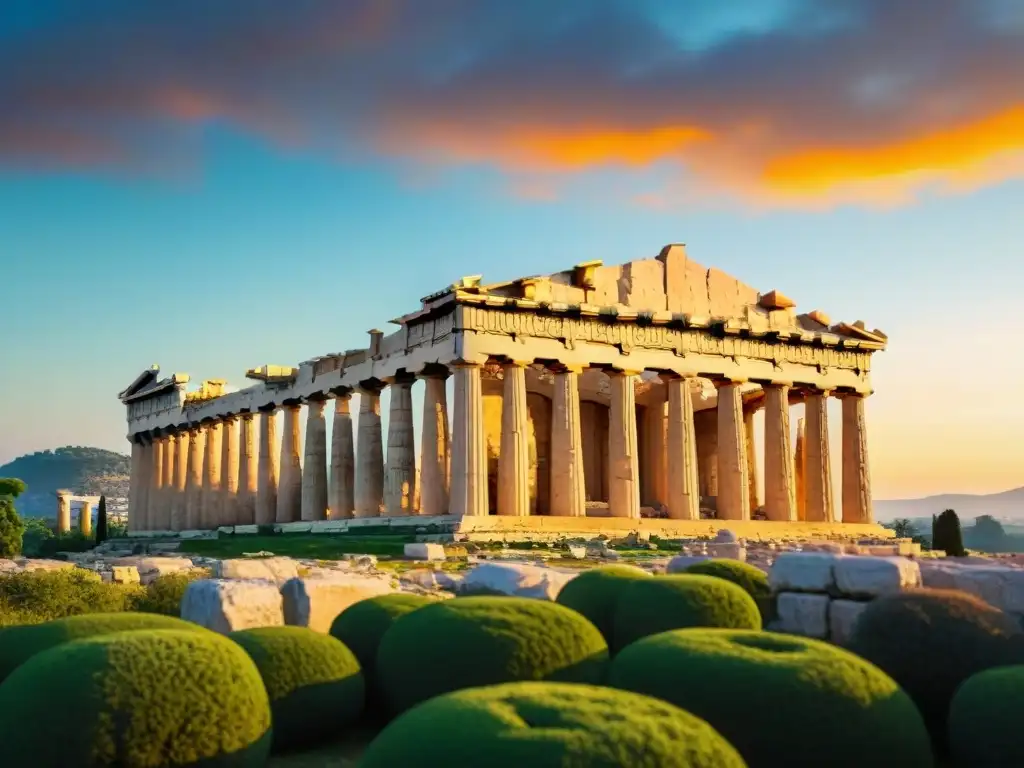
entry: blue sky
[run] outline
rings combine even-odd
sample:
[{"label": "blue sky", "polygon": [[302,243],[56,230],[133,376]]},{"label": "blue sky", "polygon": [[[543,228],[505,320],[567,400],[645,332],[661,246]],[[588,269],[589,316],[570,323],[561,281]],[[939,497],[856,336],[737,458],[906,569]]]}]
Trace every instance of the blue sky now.
[{"label": "blue sky", "polygon": [[[872,0],[837,2],[831,18],[810,17],[803,2],[741,3],[725,16],[713,4],[568,2],[557,19],[532,2],[514,11],[499,3],[440,0],[426,28],[410,4],[394,1],[378,19],[372,6],[354,1],[320,19],[316,4],[296,3],[284,20],[273,3],[252,2],[245,13],[200,15],[200,3],[184,2],[171,12],[117,2],[98,3],[88,19],[61,2],[12,4],[0,16],[0,117],[0,262],[6,290],[0,330],[7,346],[0,386],[0,463],[31,450],[76,443],[126,450],[124,412],[115,395],[149,364],[244,386],[243,369],[366,345],[366,331],[418,306],[419,298],[468,273],[492,279],[555,271],[590,258],[612,263],[653,256],[667,242],[686,242],[692,258],[734,274],[763,292],[778,287],[806,311],[819,307],[838,320],[862,320],[890,334],[890,349],[876,358],[870,417],[876,496],[893,497],[948,491],[994,491],[1024,484],[1023,355],[1017,324],[1024,273],[1020,213],[1024,208],[1024,136],[1013,133],[1024,98],[1024,28],[992,38],[990,16],[1011,19],[1013,7],[941,0],[898,55],[889,46],[907,21]],[[989,13],[967,32],[959,21],[982,4]],[[955,58],[960,74],[938,81],[942,58]],[[872,50],[883,69],[866,71],[863,52]],[[580,43],[576,28],[589,30],[594,44]],[[112,57],[108,41],[130,41]],[[45,67],[28,67],[48,50]],[[538,81],[538,59],[551,75]]]}]

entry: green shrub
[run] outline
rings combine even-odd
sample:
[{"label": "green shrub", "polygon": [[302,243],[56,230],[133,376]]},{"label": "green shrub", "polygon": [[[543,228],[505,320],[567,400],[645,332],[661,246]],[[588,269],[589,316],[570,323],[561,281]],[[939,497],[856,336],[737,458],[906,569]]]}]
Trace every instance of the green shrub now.
[{"label": "green shrub", "polygon": [[528,680],[543,680],[600,684],[603,680],[608,660],[607,645],[597,628],[576,612],[555,603],[533,599],[512,597],[462,597],[433,603],[405,615],[388,630],[380,644],[377,659],[378,680],[391,712],[398,713],[433,696],[469,687]]},{"label": "green shrub", "polygon": [[616,604],[613,650],[617,652],[638,639],[669,630],[699,627],[737,629],[760,629],[762,625],[758,607],[752,598],[740,587],[723,579],[710,576],[682,574],[656,577],[648,580],[636,580],[623,589]]},{"label": "green shrub", "polygon": [[361,768],[442,768],[453,766],[487,766],[494,768],[529,766],[591,766],[609,768],[746,768],[736,750],[705,722],[669,704],[644,696],[597,686],[534,682],[519,682],[460,691],[439,696],[407,712],[388,725],[369,746],[360,764]]},{"label": "green shrub", "polygon": [[68,616],[90,613],[113,613],[129,609],[142,591],[137,585],[121,585],[102,582],[98,573],[80,568],[70,567],[56,570],[26,571],[0,575],[0,625],[10,625],[38,623]]},{"label": "green shrub", "polygon": [[[42,768],[62,766],[189,766],[247,768],[265,767],[270,745],[271,714],[267,694],[255,665],[238,645],[215,633],[173,630],[154,630],[119,633],[75,641],[34,656],[0,685],[0,742],[3,746],[5,765],[14,768]],[[59,735],[55,734],[54,702],[65,716],[59,724]]]},{"label": "green shrub", "polygon": [[196,569],[191,571],[163,574],[148,584],[133,605],[133,610],[170,616],[180,616],[182,598],[189,584],[196,580],[210,578],[211,574],[210,569]]},{"label": "green shrub", "polygon": [[95,540],[90,536],[85,535],[77,528],[64,533],[57,533],[39,539],[35,542],[33,552],[26,551],[26,555],[30,556],[47,558],[56,556],[59,552],[86,552],[92,550],[96,545]]},{"label": "green shrub", "polygon": [[357,658],[344,644],[334,638],[303,627],[291,626],[275,626],[236,631],[228,635],[248,653],[258,669],[269,696],[273,723],[273,751],[315,746],[340,733],[357,721],[363,712],[365,693],[364,681]]},{"label": "green shrub", "polygon": [[6,679],[18,667],[36,654],[62,644],[80,639],[129,631],[160,629],[174,629],[206,632],[200,626],[178,619],[150,614],[128,613],[94,614],[73,616],[34,625],[14,626],[0,629],[0,682]]},{"label": "green shrub", "polygon": [[826,764],[832,768],[860,768],[872,765],[931,768],[932,758],[927,730],[913,702],[886,673],[850,653],[823,642],[795,636],[746,630],[688,629],[662,633],[639,640],[621,651],[610,665],[610,685],[666,700],[707,721],[737,748],[751,768]]},{"label": "green shrub", "polygon": [[686,569],[686,573],[718,577],[731,582],[744,589],[754,600],[760,611],[763,625],[775,618],[775,603],[766,573],[755,566],[734,559],[716,558],[694,563]]},{"label": "green shrub", "polygon": [[21,554],[23,542],[24,525],[15,508],[12,497],[0,496],[0,558],[11,558]]},{"label": "green shrub", "polygon": [[847,648],[885,671],[908,693],[918,706],[940,753],[945,751],[946,722],[950,703],[957,688],[972,675],[993,667],[1023,662],[1020,627],[1013,618],[973,596],[957,591],[920,589],[875,599],[869,603],[855,625]]},{"label": "green shrub", "polygon": [[990,669],[971,677],[962,684],[953,697],[949,714],[949,735],[950,749],[956,765],[966,768],[1003,768],[1007,766],[1024,766],[1024,745],[1017,730],[1024,717],[1024,666],[1017,665]]},{"label": "green shrub", "polygon": [[611,647],[614,622],[615,605],[619,594],[626,585],[637,579],[645,579],[654,578],[651,574],[635,566],[623,565],[612,565],[594,568],[581,573],[566,584],[558,594],[556,602],[580,613],[596,626]]},{"label": "green shrub", "polygon": [[963,538],[960,520],[954,510],[947,509],[933,519],[932,548],[945,551],[948,556],[961,557],[966,555],[963,543]]}]

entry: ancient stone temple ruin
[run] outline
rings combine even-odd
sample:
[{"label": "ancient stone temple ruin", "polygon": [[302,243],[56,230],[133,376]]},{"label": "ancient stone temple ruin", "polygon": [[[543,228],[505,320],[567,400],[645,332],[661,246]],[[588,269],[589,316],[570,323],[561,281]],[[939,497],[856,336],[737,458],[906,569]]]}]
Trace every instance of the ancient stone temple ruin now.
[{"label": "ancient stone temple ruin", "polygon": [[[764,293],[691,260],[682,245],[670,245],[654,258],[609,267],[595,260],[552,274],[489,284],[472,275],[422,300],[420,308],[395,320],[395,332],[369,331],[369,347],[315,358],[293,366],[267,365],[247,371],[250,387],[226,393],[224,380],[204,381],[197,391],[188,391],[189,376],[146,370],[119,397],[127,408],[131,454],[130,530],[142,533],[268,525],[338,530],[361,524],[439,525],[456,532],[559,530],[567,533],[644,527],[657,532],[702,532],[726,524],[754,533],[787,525],[818,533],[839,528],[868,534],[879,530],[873,525],[864,404],[871,391],[870,355],[886,347],[886,335],[859,322],[834,324],[821,310],[798,314],[793,301],[774,289]],[[830,396],[842,399],[841,493],[834,499],[827,409]],[[806,413],[791,447],[790,405],[803,402]],[[413,384],[422,378],[422,424],[413,424]],[[391,389],[388,432],[382,435],[381,392]],[[763,450],[755,443],[754,413],[764,409]],[[763,461],[764,499],[758,499],[758,461]],[[352,394],[358,393],[358,414],[349,411]],[[328,402],[334,427],[327,445]],[[306,405],[304,437],[299,408]]]}]

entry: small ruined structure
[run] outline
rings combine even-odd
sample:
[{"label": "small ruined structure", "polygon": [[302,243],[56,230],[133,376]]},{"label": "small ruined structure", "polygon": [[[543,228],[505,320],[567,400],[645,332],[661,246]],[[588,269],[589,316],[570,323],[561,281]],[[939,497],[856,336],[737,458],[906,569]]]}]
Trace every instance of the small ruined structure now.
[{"label": "small ruined structure", "polygon": [[[764,293],[689,259],[683,245],[669,245],[657,257],[610,267],[594,260],[554,274],[487,285],[474,275],[423,299],[420,309],[392,321],[399,329],[390,335],[371,329],[368,348],[320,357],[292,366],[266,365],[246,372],[253,386],[226,394],[224,380],[204,381],[198,391],[186,393],[187,374],[161,378],[158,367],[147,370],[119,395],[127,410],[132,455],[129,529],[140,532],[375,518],[421,526],[434,522],[454,532],[530,530],[593,531],[610,528],[701,533],[726,521],[749,532],[788,524],[812,532],[880,530],[873,523],[863,400],[871,393],[870,355],[886,346],[887,336],[860,323],[834,323],[821,311],[798,314],[793,301],[775,290]],[[841,515],[832,494],[827,398],[842,398]],[[417,457],[411,389],[418,378],[424,381],[420,453]],[[807,410],[795,459],[790,443],[790,405],[801,401]],[[763,453],[754,442],[753,414],[765,409]],[[382,435],[379,398],[390,387],[389,431]],[[325,407],[334,401],[332,445],[327,444]],[[764,504],[757,497],[758,456],[764,461]],[[350,414],[351,394],[359,393],[359,414]],[[454,402],[449,427],[448,377]],[[279,451],[277,412],[284,413]],[[302,439],[301,405],[309,407]]]},{"label": "small ruined structure", "polygon": [[79,530],[86,535],[91,535],[93,511],[95,507],[99,502],[100,496],[90,496],[76,495],[72,491],[63,489],[56,492],[58,502],[57,509],[57,533],[68,533],[71,529],[72,513],[74,504],[78,504],[78,520]]}]

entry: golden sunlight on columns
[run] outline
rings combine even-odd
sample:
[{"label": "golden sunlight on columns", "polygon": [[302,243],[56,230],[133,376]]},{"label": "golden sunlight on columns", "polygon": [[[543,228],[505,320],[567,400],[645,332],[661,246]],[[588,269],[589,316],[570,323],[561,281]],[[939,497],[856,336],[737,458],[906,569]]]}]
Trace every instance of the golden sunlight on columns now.
[{"label": "golden sunlight on columns", "polygon": [[302,521],[315,521],[328,519],[328,497],[326,419],[324,414],[326,395],[318,394],[307,399],[307,415],[304,452],[305,458],[302,472],[301,517]]},{"label": "golden sunlight on columns", "polygon": [[258,492],[258,471],[257,467],[258,457],[256,442],[256,427],[254,414],[250,412],[242,412],[240,416],[239,457],[239,469],[237,495],[237,524],[244,525],[252,525],[255,521],[255,512],[256,496]]},{"label": "golden sunlight on columns", "polygon": [[413,506],[416,480],[416,450],[411,389],[416,377],[406,374],[389,380],[390,394],[389,426],[387,442],[387,453],[384,494],[385,514],[389,516],[409,516],[415,514]]},{"label": "golden sunlight on columns", "polygon": [[184,525],[186,530],[196,530],[202,528],[202,505],[203,473],[205,449],[205,432],[201,426],[192,424],[189,428],[189,451],[187,463],[186,492],[186,517]]},{"label": "golden sunlight on columns", "polygon": [[188,458],[190,438],[190,432],[186,427],[181,427],[175,435],[173,449],[176,455],[174,468],[173,501],[170,514],[169,529],[173,531],[180,531],[184,529],[187,510],[187,495]]},{"label": "golden sunlight on columns", "polygon": [[806,472],[805,484],[806,502],[806,522],[835,522],[829,441],[827,408],[828,390],[818,390],[808,394],[806,401],[806,446],[805,450]]},{"label": "golden sunlight on columns", "polygon": [[363,382],[359,389],[360,403],[357,427],[357,440],[355,486],[355,517],[362,518],[380,516],[383,499],[383,484],[384,478],[382,432],[380,412],[380,394],[383,386],[378,382]]},{"label": "golden sunlight on columns", "polygon": [[489,515],[488,499],[486,440],[484,425],[480,365],[474,362],[460,361],[453,364],[454,376],[450,497],[450,511],[452,515],[467,516]]},{"label": "golden sunlight on columns", "polygon": [[873,513],[865,411],[865,395],[858,393],[845,393],[840,396],[842,403],[842,519],[843,523],[873,523]]},{"label": "golden sunlight on columns", "polygon": [[609,512],[612,517],[639,518],[640,512],[638,454],[634,381],[635,372],[610,370],[608,374],[610,382],[610,392],[608,472],[609,480]]},{"label": "golden sunlight on columns", "polygon": [[790,448],[789,383],[764,383],[765,397],[764,457],[765,471],[765,500],[764,509],[767,520],[791,522],[796,520],[795,494],[793,484],[793,470],[794,464]]},{"label": "golden sunlight on columns", "polygon": [[141,529],[141,516],[143,504],[142,498],[143,494],[144,475],[143,460],[145,450],[141,435],[133,435],[129,438],[131,442],[131,458],[129,488],[128,529],[133,532]]},{"label": "golden sunlight on columns", "polygon": [[805,418],[799,418],[797,424],[796,442],[794,452],[794,471],[795,481],[794,486],[797,520],[802,522],[806,520],[806,439]]},{"label": "golden sunlight on columns", "polygon": [[71,504],[70,495],[58,491],[57,496],[58,504],[56,526],[57,533],[61,534],[69,532],[71,528]]},{"label": "golden sunlight on columns", "polygon": [[205,441],[201,519],[200,527],[205,530],[218,528],[222,502],[221,485],[222,434],[222,424],[218,421],[210,421],[204,425]]},{"label": "golden sunlight on columns", "polygon": [[664,380],[668,391],[668,428],[667,433],[668,487],[667,510],[671,519],[700,520],[700,496],[695,428],[690,379],[676,376],[665,376]]},{"label": "golden sunlight on columns", "polygon": [[429,516],[446,515],[449,509],[449,433],[446,383],[448,371],[421,374],[424,384],[424,399],[421,456],[421,468],[418,486],[420,497],[420,514]]},{"label": "golden sunlight on columns", "polygon": [[175,492],[174,476],[175,471],[176,448],[172,436],[168,434],[161,438],[162,449],[161,476],[161,492],[157,518],[153,522],[153,530],[165,531],[170,530],[170,517],[174,502]]},{"label": "golden sunlight on columns", "polygon": [[[649,506],[668,505],[668,468],[667,435],[668,423],[667,419],[668,399],[649,403],[643,410],[644,434],[644,448],[641,452],[642,503]],[[659,387],[658,391],[664,395],[666,387]]]},{"label": "golden sunlight on columns", "polygon": [[552,407],[550,514],[554,516],[575,516],[584,517],[586,513],[586,501],[579,390],[578,381],[582,369],[568,366],[555,367]]},{"label": "golden sunlight on columns", "polygon": [[723,520],[748,520],[750,516],[748,470],[746,451],[746,434],[742,409],[741,392],[742,382],[726,380],[716,382],[718,393],[717,413],[718,425],[718,477],[717,518]]},{"label": "golden sunlight on columns", "polygon": [[277,449],[277,416],[276,407],[272,405],[260,409],[260,430],[258,472],[257,495],[255,507],[255,524],[260,525],[273,525],[276,518],[277,500],[279,476],[279,455]]},{"label": "golden sunlight on columns", "polygon": [[752,518],[760,506],[758,483],[757,460],[757,444],[755,434],[754,418],[759,408],[744,408],[743,416],[744,420],[745,448],[746,452],[748,489],[749,513]]},{"label": "golden sunlight on columns", "polygon": [[355,506],[354,488],[355,466],[355,456],[352,421],[350,411],[351,392],[344,389],[334,392],[335,403],[332,430],[331,457],[329,484],[330,519],[344,519],[353,517]]},{"label": "golden sunlight on columns", "polygon": [[152,443],[150,483],[150,491],[148,495],[147,514],[147,530],[161,530],[162,522],[162,508],[165,502],[164,485],[164,473],[163,466],[166,441],[163,435],[154,435]]},{"label": "golden sunlight on columns", "polygon": [[239,423],[235,415],[224,417],[222,430],[221,491],[221,510],[218,517],[218,525],[238,525],[239,444]]},{"label": "golden sunlight on columns", "polygon": [[79,529],[83,536],[88,537],[92,536],[92,511],[93,513],[92,503],[87,501],[82,501],[79,511]]},{"label": "golden sunlight on columns", "polygon": [[302,447],[301,425],[299,417],[300,403],[294,401],[284,402],[282,407],[283,417],[283,429],[280,453],[280,468],[275,519],[277,523],[287,523],[296,522],[301,519],[302,474],[301,453]]},{"label": "golden sunlight on columns", "polygon": [[530,516],[529,469],[529,424],[525,378],[525,366],[529,363],[520,361],[511,361],[502,364],[503,381],[502,417],[500,451],[498,459],[497,511],[499,515],[520,516]]}]

